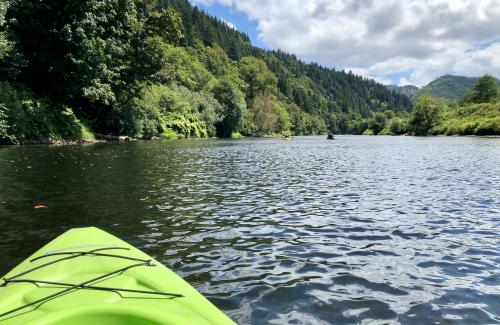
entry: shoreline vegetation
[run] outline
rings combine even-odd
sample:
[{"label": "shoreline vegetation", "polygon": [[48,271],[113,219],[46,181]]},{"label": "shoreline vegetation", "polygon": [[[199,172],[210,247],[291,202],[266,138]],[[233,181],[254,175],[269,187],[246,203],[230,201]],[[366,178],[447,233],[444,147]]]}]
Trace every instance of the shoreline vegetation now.
[{"label": "shoreline vegetation", "polygon": [[185,0],[66,1],[62,9],[60,1],[9,0],[0,2],[0,144],[57,144],[142,139],[208,138],[235,138],[286,134],[291,135],[347,134],[400,135],[404,134],[427,135],[500,135],[500,106],[498,86],[493,77],[487,75],[479,79],[475,88],[456,105],[423,93],[413,100],[374,81],[346,72],[302,62],[293,55],[280,51],[268,51],[252,46],[247,35],[233,29],[222,21],[207,15]]},{"label": "shoreline vegetation", "polygon": [[[410,113],[397,114],[390,110],[382,112],[375,112],[371,117],[353,121],[350,133],[342,134],[365,135],[410,136],[474,136],[495,138],[500,137],[500,100],[496,100],[484,103],[476,103],[462,99],[460,103],[450,103],[440,98],[424,95],[416,98],[414,111]],[[217,136],[188,136],[172,132],[166,136],[156,135],[145,137],[136,137],[128,135],[117,135],[94,132],[89,128],[87,123],[82,123],[70,109],[63,110],[59,116],[48,114],[37,121],[33,121],[36,117],[25,118],[26,127],[32,127],[32,121],[36,126],[41,126],[42,131],[36,130],[35,134],[28,134],[23,140],[5,133],[5,120],[2,120],[2,109],[4,105],[0,102],[0,145],[60,145],[114,142],[119,141],[126,142],[140,140],[169,140],[189,138],[217,138]],[[286,135],[319,135],[324,133],[295,134],[285,129],[283,133],[263,134],[242,134],[238,132],[233,132],[227,138],[237,139],[249,137],[256,137],[277,138]],[[19,105],[33,104],[32,102],[20,101]],[[36,107],[40,108],[43,104],[35,103]],[[45,114],[42,108],[39,113]],[[56,122],[60,125],[49,125]],[[50,136],[44,138],[44,134]]]},{"label": "shoreline vegetation", "polygon": [[[342,134],[372,135],[411,136],[467,136],[500,137],[500,91],[494,78],[486,75],[479,79],[473,90],[462,97],[457,104],[424,93],[415,98],[412,112],[396,112],[389,110],[374,112],[369,117],[351,121],[348,128],[351,132]],[[170,129],[162,134],[151,133],[147,136],[105,134],[92,131],[86,122],[81,121],[70,108],[58,110],[51,109],[46,101],[34,99],[33,94],[22,86],[15,87],[4,81],[0,81],[0,145],[40,145],[45,144],[56,145],[92,143],[119,141],[152,140],[192,138],[217,138],[217,132],[208,133],[205,129],[203,134],[180,133]],[[283,128],[277,132],[245,133],[233,130],[226,138],[238,139],[248,137],[280,137],[286,135],[314,135],[325,134],[321,131],[298,134],[291,131],[291,125],[287,124],[288,128]],[[6,116],[7,106],[11,111],[18,110],[16,123],[10,126]],[[9,130],[24,130],[16,135],[9,134]]]},{"label": "shoreline vegetation", "polygon": [[500,135],[500,90],[491,76],[487,75],[480,78],[474,90],[464,95],[458,103],[453,103],[427,94],[423,94],[416,98],[412,113],[396,114],[392,111],[376,112],[370,117],[355,121],[354,134],[373,135],[415,135],[419,136],[442,135],[448,136],[457,135],[496,136]]}]

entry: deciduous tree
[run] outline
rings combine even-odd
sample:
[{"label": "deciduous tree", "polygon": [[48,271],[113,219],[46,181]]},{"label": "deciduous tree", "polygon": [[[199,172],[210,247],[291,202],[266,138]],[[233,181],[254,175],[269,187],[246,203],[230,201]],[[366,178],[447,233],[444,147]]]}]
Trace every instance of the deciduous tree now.
[{"label": "deciduous tree", "polygon": [[486,74],[478,80],[475,86],[472,98],[474,102],[479,103],[488,103],[493,101],[499,95],[499,91],[497,81],[493,76]]}]

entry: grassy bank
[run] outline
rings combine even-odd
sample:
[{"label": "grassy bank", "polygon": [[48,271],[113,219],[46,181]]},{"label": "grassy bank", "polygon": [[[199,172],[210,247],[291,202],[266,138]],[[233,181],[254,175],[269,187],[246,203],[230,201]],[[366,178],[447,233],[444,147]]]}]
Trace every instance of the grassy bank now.
[{"label": "grassy bank", "polygon": [[500,135],[500,101],[493,103],[472,104],[461,107],[455,107],[443,112],[443,116],[441,121],[432,131],[433,134],[453,135]]}]

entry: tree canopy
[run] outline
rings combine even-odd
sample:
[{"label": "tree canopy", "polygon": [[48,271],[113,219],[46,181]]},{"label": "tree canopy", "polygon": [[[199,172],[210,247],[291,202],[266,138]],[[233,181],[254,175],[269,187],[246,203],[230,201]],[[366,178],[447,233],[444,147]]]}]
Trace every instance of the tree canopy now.
[{"label": "tree canopy", "polygon": [[474,90],[472,96],[472,100],[477,103],[487,103],[491,102],[499,96],[499,87],[496,79],[492,76],[486,74],[478,80],[475,86],[474,85]]}]

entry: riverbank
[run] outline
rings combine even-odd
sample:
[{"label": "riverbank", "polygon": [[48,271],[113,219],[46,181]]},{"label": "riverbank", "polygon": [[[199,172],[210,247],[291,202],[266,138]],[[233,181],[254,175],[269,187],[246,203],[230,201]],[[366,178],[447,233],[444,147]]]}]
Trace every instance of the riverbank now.
[{"label": "riverbank", "polygon": [[[32,140],[22,143],[4,144],[0,144],[0,147],[23,146],[41,146],[45,145],[52,146],[62,146],[74,145],[95,144],[102,143],[123,142],[146,141],[175,141],[187,138],[172,138],[168,139],[152,138],[134,138],[126,136],[117,136],[107,135],[105,136],[90,140],[74,140],[48,139]],[[365,135],[358,135],[356,136],[377,137],[381,136],[390,137],[413,137],[428,138],[441,137],[445,138],[456,137],[485,138],[500,139],[500,135],[444,135],[446,134],[421,136],[411,135],[404,134],[404,135]],[[274,138],[280,140],[283,136],[246,137],[245,136],[231,138],[234,139],[238,139],[251,138],[255,139],[259,138],[270,139]],[[219,139],[215,137],[210,138],[188,138],[186,139],[199,140]],[[343,134],[340,136],[348,136],[354,134]],[[291,139],[293,139],[297,136],[292,136]]]},{"label": "riverbank", "polygon": [[101,143],[112,142],[128,142],[140,140],[159,140],[159,138],[139,139],[128,136],[122,135],[124,136],[107,135],[96,133],[92,133],[92,137],[88,139],[47,139],[29,140],[25,142],[20,143],[16,143],[4,144],[2,145],[64,145],[87,144]]}]

